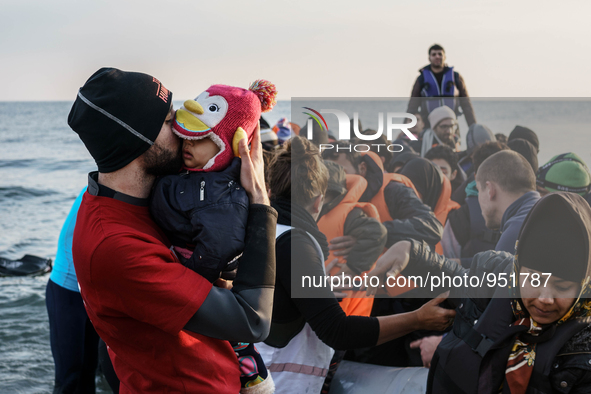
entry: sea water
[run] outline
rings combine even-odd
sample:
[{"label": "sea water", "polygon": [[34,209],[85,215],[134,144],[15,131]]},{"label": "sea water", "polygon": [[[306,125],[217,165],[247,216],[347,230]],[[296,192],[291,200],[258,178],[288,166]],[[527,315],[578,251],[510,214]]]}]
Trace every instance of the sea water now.
[{"label": "sea water", "polygon": [[[67,116],[72,102],[2,102],[0,106],[0,256],[16,260],[26,254],[54,258],[60,229],[74,200],[87,181],[87,173],[96,169],[94,162],[77,136],[67,125]],[[53,391],[54,368],[49,342],[49,329],[45,300],[45,287],[50,274],[39,277],[0,278],[0,393],[43,393]],[[549,100],[503,99],[488,100],[472,100],[478,122],[488,126],[496,133],[508,134],[516,124],[530,127],[538,133],[540,144],[539,163],[543,164],[555,154],[573,151],[591,164],[590,142],[591,100]],[[375,102],[349,100],[350,112],[357,111],[365,128],[377,128],[377,107]],[[291,106],[289,101],[280,101],[273,111],[263,115],[272,126],[282,117],[291,118]],[[294,109],[294,121],[303,125],[306,118],[299,109]],[[323,101],[317,109],[343,106],[342,101],[333,103]],[[108,385],[99,378],[96,392],[109,392]],[[467,130],[465,121],[460,120],[460,130],[464,138]],[[404,100],[400,100],[395,110],[405,112]],[[175,108],[181,107],[182,102],[175,103]]]}]

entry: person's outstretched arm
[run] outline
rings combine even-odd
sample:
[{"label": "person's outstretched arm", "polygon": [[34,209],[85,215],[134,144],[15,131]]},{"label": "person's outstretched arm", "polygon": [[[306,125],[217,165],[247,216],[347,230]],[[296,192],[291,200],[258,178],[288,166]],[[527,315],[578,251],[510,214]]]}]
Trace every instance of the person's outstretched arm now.
[{"label": "person's outstretched arm", "polygon": [[[456,312],[442,308],[438,306],[442,299],[427,303],[419,310],[407,313],[382,317],[346,316],[329,287],[319,287],[305,289],[312,298],[290,298],[293,303],[316,334],[325,344],[337,350],[343,350],[373,346],[399,337],[418,329],[437,330],[442,330],[448,326]],[[280,262],[278,269],[278,287],[282,287],[291,295],[293,289],[292,284],[299,285],[302,275],[307,275],[311,277],[323,277],[324,273],[320,259],[307,234],[294,231],[291,239],[285,239],[278,242],[277,257]],[[296,246],[298,253],[292,253],[292,244]]]},{"label": "person's outstretched arm", "polygon": [[430,245],[436,245],[441,239],[443,231],[443,227],[429,207],[423,203],[412,189],[398,182],[390,182],[384,190],[384,196],[389,210],[390,216],[395,220],[383,222],[388,232],[386,247],[389,247],[401,240],[409,238],[427,242]]},{"label": "person's outstretched arm", "polygon": [[[506,271],[508,266],[512,265],[514,256],[505,252],[489,251],[479,253],[474,256],[470,268],[464,268],[460,263],[446,258],[436,253],[424,242],[408,239],[399,242],[390,247],[378,260],[374,269],[368,273],[368,277],[378,277],[381,283],[387,276],[395,277],[404,271],[404,276],[420,276],[424,277],[429,274],[437,276],[444,274],[449,277],[468,277],[475,276],[479,278],[489,273],[495,276]],[[485,276],[486,282],[479,282],[477,286],[472,286],[469,280],[463,281],[459,286],[451,286],[451,298],[470,297],[487,298],[491,297],[497,287],[497,281],[492,286]],[[380,287],[368,287],[367,294],[374,295]],[[502,286],[503,281],[498,281],[498,287]],[[442,288],[438,284],[435,288]],[[422,289],[429,290],[428,286]],[[506,280],[505,285],[510,284]]]}]

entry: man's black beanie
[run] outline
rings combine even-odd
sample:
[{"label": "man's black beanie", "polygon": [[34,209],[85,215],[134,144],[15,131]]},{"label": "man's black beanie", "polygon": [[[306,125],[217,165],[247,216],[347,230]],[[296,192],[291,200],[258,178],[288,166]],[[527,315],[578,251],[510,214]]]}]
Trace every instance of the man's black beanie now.
[{"label": "man's black beanie", "polygon": [[106,173],[113,172],[124,167],[142,154],[152,146],[160,131],[172,104],[172,94],[155,78],[144,73],[127,72],[112,68],[102,68],[91,76],[81,88],[68,116],[68,124],[77,133],[96,162],[99,172]]},{"label": "man's black beanie", "polygon": [[509,136],[507,142],[511,141],[518,138],[524,139],[530,142],[536,149],[536,153],[539,153],[539,140],[537,134],[532,130],[526,127],[521,126],[517,125],[512,131]]}]

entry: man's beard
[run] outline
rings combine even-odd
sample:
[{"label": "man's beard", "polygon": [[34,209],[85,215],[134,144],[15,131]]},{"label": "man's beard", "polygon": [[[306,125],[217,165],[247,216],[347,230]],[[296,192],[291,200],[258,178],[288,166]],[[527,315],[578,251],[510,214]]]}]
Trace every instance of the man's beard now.
[{"label": "man's beard", "polygon": [[452,148],[455,152],[456,146],[456,141],[454,137],[454,135],[450,135],[446,137],[439,137],[439,138],[443,144],[448,146]]},{"label": "man's beard", "polygon": [[148,175],[159,176],[167,175],[177,173],[180,169],[182,165],[182,145],[178,144],[178,149],[174,150],[167,150],[162,146],[156,143],[143,154],[144,169]]}]

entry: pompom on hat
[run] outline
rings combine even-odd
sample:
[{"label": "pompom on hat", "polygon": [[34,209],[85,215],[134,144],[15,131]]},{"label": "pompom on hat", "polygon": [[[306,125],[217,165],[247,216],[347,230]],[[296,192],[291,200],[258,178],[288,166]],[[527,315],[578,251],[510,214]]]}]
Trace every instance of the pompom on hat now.
[{"label": "pompom on hat", "polygon": [[264,80],[257,80],[247,89],[223,85],[213,85],[194,99],[185,101],[182,107],[177,111],[173,125],[173,130],[180,138],[196,140],[210,138],[221,150],[201,169],[191,169],[195,171],[219,171],[225,169],[237,154],[236,149],[239,140],[246,137],[249,144],[250,143],[262,112],[269,112],[276,103],[277,92],[274,84]]}]

